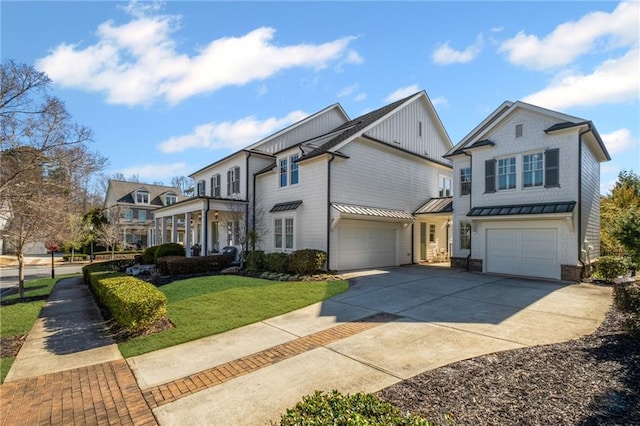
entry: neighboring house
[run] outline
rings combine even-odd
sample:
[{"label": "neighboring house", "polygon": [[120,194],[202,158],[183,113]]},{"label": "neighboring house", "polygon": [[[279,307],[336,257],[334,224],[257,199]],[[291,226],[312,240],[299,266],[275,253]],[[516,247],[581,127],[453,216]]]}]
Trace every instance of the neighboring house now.
[{"label": "neighboring house", "polygon": [[[174,204],[184,199],[179,189],[174,187],[142,183],[110,180],[106,194],[103,208],[106,216],[111,224],[115,219],[122,228],[123,241],[127,247],[134,247],[143,248],[154,244],[155,231],[153,213],[156,209]],[[183,224],[177,223],[176,227],[171,228],[177,231],[184,228]],[[180,235],[184,234],[183,230]]]},{"label": "neighboring house", "polygon": [[598,258],[600,250],[599,228],[600,174],[600,163],[611,159],[593,123],[587,120],[521,102],[505,102],[444,156],[453,160],[454,186],[453,209],[454,210],[452,267],[467,267],[475,271],[579,281],[585,269]]},{"label": "neighboring house", "polygon": [[397,265],[435,259],[448,253],[450,235],[452,179],[451,164],[441,158],[451,147],[451,142],[426,93],[422,91],[350,121],[340,104],[332,105],[285,129],[192,174],[197,190],[195,197],[156,211],[157,229],[162,230],[162,222],[175,218],[184,218],[187,228],[185,245],[188,249],[194,243],[200,244],[205,254],[227,245],[245,245],[248,230],[255,230],[259,240],[258,247],[267,252],[287,252],[308,248],[320,249],[328,253],[328,269],[340,270]]}]

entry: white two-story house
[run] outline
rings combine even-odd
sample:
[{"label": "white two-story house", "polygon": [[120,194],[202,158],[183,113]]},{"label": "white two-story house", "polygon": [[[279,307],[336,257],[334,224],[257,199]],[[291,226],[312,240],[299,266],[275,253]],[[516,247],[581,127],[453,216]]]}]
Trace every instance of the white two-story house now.
[{"label": "white two-story house", "polygon": [[580,279],[585,269],[599,257],[599,201],[600,163],[611,159],[593,123],[587,120],[521,102],[505,102],[474,129],[444,156],[453,160],[454,187],[453,204],[453,267],[465,267],[476,271],[576,281]]},{"label": "white two-story house", "polygon": [[442,157],[453,146],[426,93],[423,91],[351,120],[339,104],[332,105],[191,175],[196,183],[196,197],[156,211],[157,227],[162,230],[162,223],[172,218],[183,218],[187,227],[185,247],[198,242],[206,254],[225,246],[245,244],[248,231],[254,230],[258,238],[258,248],[267,252],[287,252],[308,248],[319,249],[328,253],[328,269],[339,270],[397,265],[430,260],[448,252],[450,238],[452,178],[451,162]]}]

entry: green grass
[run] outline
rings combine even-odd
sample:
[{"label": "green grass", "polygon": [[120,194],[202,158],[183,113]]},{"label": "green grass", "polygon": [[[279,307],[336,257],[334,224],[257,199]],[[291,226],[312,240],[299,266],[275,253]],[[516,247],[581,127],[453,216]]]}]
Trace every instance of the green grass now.
[{"label": "green grass", "polygon": [[[46,299],[51,292],[56,282],[60,279],[79,275],[75,274],[61,276],[55,279],[47,278],[32,280],[25,283],[25,301],[20,301],[18,294],[13,294],[2,298],[3,305],[0,305],[0,337],[9,337],[29,333],[40,312],[41,308],[45,303]],[[13,357],[0,358],[0,383],[4,382],[5,377],[14,361]]]},{"label": "green grass", "polygon": [[200,338],[220,333],[298,309],[323,300],[345,291],[348,287],[347,281],[291,282],[282,282],[235,276],[209,276],[177,281],[159,288],[168,298],[168,315],[177,327],[151,335],[139,337],[119,345],[120,350],[125,358],[172,346]]}]

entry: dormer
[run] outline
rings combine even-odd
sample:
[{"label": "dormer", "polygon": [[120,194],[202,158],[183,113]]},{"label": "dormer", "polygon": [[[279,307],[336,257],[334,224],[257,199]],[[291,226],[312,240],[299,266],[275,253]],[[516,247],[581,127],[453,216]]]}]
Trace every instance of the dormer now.
[{"label": "dormer", "polygon": [[164,206],[168,206],[176,203],[178,198],[176,193],[175,193],[171,191],[164,194],[162,200]]},{"label": "dormer", "polygon": [[142,187],[133,192],[133,197],[135,205],[136,204],[149,205],[150,201],[150,194],[148,190]]}]

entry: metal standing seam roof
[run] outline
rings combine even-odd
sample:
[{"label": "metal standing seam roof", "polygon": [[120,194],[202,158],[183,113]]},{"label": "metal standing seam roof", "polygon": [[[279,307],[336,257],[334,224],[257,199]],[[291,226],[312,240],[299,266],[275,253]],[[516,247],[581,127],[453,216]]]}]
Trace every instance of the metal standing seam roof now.
[{"label": "metal standing seam roof", "polygon": [[568,202],[545,203],[495,206],[479,207],[473,207],[466,216],[473,217],[497,216],[516,215],[548,214],[559,213],[570,213],[574,210],[576,203],[575,201],[566,201]]},{"label": "metal standing seam roof", "polygon": [[298,200],[294,201],[286,202],[275,204],[270,211],[271,212],[279,212],[286,211],[295,210],[303,203],[302,200]]},{"label": "metal standing seam roof", "polygon": [[414,214],[430,214],[449,213],[453,213],[452,197],[440,197],[438,198],[432,198],[426,203],[415,211]]},{"label": "metal standing seam roof", "polygon": [[405,211],[371,207],[359,206],[355,205],[332,203],[331,206],[341,213],[376,217],[380,217],[413,221],[414,219],[413,215]]}]

